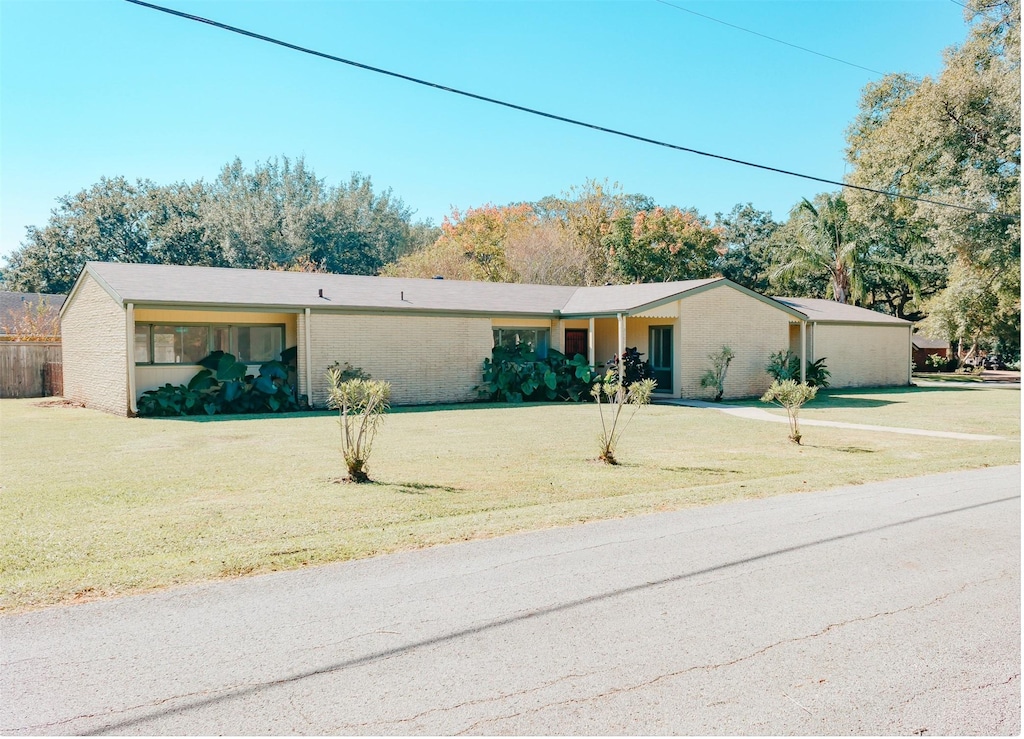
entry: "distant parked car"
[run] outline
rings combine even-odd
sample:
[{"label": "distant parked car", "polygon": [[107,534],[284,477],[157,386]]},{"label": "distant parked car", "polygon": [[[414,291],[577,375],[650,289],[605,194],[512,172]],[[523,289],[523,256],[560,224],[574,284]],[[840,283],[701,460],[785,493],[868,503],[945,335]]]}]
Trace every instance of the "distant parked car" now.
[{"label": "distant parked car", "polygon": [[1000,370],[1005,369],[1005,364],[999,354],[989,354],[984,358],[983,363],[984,368],[990,370]]}]

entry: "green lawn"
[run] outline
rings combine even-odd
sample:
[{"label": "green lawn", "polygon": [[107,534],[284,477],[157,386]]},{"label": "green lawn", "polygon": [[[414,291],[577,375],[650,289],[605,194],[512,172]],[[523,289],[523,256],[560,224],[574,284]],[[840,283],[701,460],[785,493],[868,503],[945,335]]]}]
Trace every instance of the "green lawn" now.
[{"label": "green lawn", "polygon": [[5,535],[0,550],[0,608],[10,610],[138,591],[193,581],[299,567],[460,540],[753,497],[814,490],[872,480],[1019,462],[1019,391],[940,388],[829,394],[827,405],[806,415],[905,426],[999,433],[1015,438],[997,442],[968,442],[806,427],[804,447],[787,443],[785,426],[734,418],[713,410],[658,406],[642,410],[617,451],[623,465],[614,469],[596,462],[597,411],[593,405],[473,406],[397,410],[386,419],[370,467],[377,484],[359,486],[335,482],[343,473],[336,418],[331,413],[207,420],[129,420],[78,408],[39,406],[36,401],[0,400],[0,511]]},{"label": "green lawn", "polygon": [[[800,417],[804,419],[830,420],[866,424],[1004,436],[1011,438],[1020,438],[1020,389],[989,385],[968,388],[946,387],[909,387],[885,389],[820,390],[816,399],[804,407]],[[760,406],[785,417],[785,411],[753,401],[742,405]]]}]

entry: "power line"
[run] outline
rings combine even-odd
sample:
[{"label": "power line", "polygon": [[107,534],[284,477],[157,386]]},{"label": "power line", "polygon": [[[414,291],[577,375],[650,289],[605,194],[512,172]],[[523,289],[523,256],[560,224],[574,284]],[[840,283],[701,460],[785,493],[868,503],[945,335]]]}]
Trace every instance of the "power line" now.
[{"label": "power line", "polygon": [[661,4],[692,15],[741,31],[805,52],[871,73],[884,76],[884,72],[876,70],[801,46],[746,28],[700,13],[664,0],[654,0]]},{"label": "power line", "polygon": [[409,76],[318,51],[209,19],[138,0],[125,0],[130,3],[262,41],[296,51],[343,64],[484,102],[640,142],[794,177],[825,184],[956,209],[979,214],[1019,220],[1019,215],[983,210],[967,206],[865,187],[782,169],[666,142],[550,113]]}]

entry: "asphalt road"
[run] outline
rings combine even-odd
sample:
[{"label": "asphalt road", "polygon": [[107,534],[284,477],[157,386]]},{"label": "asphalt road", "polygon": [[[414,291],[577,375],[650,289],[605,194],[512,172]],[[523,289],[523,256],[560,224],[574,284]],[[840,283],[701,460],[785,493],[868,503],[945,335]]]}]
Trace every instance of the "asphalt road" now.
[{"label": "asphalt road", "polygon": [[3,617],[0,728],[6,734],[756,734],[1019,734],[1021,706],[1020,467],[1006,467],[748,501],[461,544],[325,567],[197,586]]}]

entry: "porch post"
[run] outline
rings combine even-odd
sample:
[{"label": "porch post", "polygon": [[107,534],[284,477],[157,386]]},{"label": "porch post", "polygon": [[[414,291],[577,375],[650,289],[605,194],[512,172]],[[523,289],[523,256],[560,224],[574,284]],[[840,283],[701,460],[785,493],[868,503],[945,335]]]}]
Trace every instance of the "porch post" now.
[{"label": "porch post", "polygon": [[621,313],[617,314],[618,330],[618,373],[620,385],[624,383],[625,379],[624,370],[624,354],[626,346],[626,325],[625,316]]},{"label": "porch post", "polygon": [[806,321],[800,321],[800,359],[801,363],[800,370],[800,380],[802,384],[806,384],[807,351],[806,330]]},{"label": "porch post", "polygon": [[588,341],[588,362],[591,367],[593,367],[595,363],[595,320],[592,316],[589,320]]},{"label": "porch post", "polygon": [[311,359],[311,331],[310,324],[311,312],[310,308],[304,308],[304,347],[307,400],[307,404],[311,409],[313,406],[312,374]]}]

